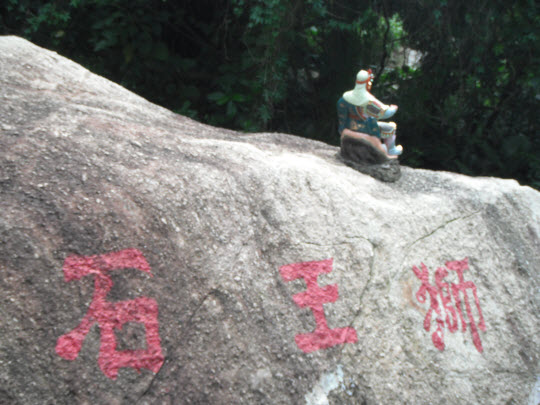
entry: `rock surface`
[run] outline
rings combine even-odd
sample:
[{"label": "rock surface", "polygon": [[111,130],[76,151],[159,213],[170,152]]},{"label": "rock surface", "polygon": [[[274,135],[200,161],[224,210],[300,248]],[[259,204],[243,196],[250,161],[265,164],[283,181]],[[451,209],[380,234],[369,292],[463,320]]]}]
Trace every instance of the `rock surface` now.
[{"label": "rock surface", "polygon": [[385,184],[350,168],[337,158],[338,148],[285,134],[242,134],[203,125],[152,104],[64,58],[15,37],[0,37],[0,403],[17,404],[239,404],[524,404],[536,397],[540,352],[539,278],[540,258],[540,193],[511,181],[403,168],[400,181]]}]

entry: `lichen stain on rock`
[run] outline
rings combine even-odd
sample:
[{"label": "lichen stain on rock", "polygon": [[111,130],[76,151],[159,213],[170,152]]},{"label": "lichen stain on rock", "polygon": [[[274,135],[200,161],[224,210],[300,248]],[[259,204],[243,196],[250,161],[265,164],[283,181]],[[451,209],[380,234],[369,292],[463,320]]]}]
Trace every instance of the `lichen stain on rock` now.
[{"label": "lichen stain on rock", "polygon": [[343,385],[344,378],[343,367],[339,364],[334,370],[324,373],[309,393],[305,395],[306,405],[329,405],[328,394]]}]

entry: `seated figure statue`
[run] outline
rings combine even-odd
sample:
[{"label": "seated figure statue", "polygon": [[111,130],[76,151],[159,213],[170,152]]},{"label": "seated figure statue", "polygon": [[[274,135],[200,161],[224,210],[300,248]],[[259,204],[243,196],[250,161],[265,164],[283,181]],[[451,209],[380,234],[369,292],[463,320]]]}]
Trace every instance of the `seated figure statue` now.
[{"label": "seated figure statue", "polygon": [[375,98],[370,92],[372,86],[373,76],[371,69],[369,71],[363,70],[357,73],[355,89],[345,92],[342,97],[338,100],[337,107],[339,126],[339,132],[343,141],[343,137],[362,138],[390,158],[394,158],[402,154],[403,149],[401,145],[396,145],[396,124],[393,122],[380,122],[379,120],[387,119],[393,116],[398,108],[396,105],[386,105]]}]

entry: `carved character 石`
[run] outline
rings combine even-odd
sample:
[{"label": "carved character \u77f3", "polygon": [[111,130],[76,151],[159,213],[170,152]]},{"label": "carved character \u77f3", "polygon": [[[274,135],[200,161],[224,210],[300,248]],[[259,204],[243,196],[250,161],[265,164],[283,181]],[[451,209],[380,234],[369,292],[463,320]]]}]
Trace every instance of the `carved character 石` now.
[{"label": "carved character \u77f3", "polygon": [[[88,256],[70,256],[65,259],[63,269],[65,281],[78,280],[85,276],[94,275],[94,293],[88,311],[77,327],[58,338],[56,346],[56,353],[63,358],[70,360],[76,359],[86,336],[93,324],[97,323],[100,329],[100,347],[98,361],[98,365],[105,375],[112,379],[116,379],[120,367],[130,367],[138,370],[145,368],[157,373],[163,364],[164,358],[162,354],[159,332],[158,315],[158,304],[153,298],[141,297],[131,300],[116,302],[107,301],[106,297],[114,284],[108,272],[115,270],[129,268],[134,268],[147,273],[152,276],[149,264],[140,251],[132,248],[120,251],[102,255]],[[142,323],[145,327],[146,337],[146,349],[116,351],[116,345],[115,329],[121,330],[123,325],[128,322]]]}]

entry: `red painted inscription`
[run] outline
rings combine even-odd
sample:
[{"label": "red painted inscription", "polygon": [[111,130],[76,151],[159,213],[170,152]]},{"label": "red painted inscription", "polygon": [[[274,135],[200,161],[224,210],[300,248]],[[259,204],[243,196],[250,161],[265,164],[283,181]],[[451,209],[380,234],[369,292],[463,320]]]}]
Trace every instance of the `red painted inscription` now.
[{"label": "red painted inscription", "polygon": [[[443,329],[445,325],[452,334],[458,330],[458,317],[461,324],[462,332],[466,331],[468,323],[474,345],[479,352],[483,351],[478,329],[485,331],[486,329],[477,293],[476,285],[471,281],[464,281],[464,271],[468,269],[468,257],[462,260],[446,262],[446,268],[437,268],[435,272],[435,285],[429,284],[429,272],[426,266],[421,262],[421,269],[413,266],[414,273],[422,283],[416,294],[417,300],[421,303],[426,302],[428,295],[430,300],[430,307],[424,319],[424,327],[426,331],[430,330],[433,313],[435,313],[436,330],[432,334],[432,341],[435,347],[441,351],[445,349]],[[474,299],[478,316],[478,323],[475,322],[471,305],[468,294],[469,289],[471,291]],[[445,282],[445,278],[449,275],[448,269],[457,273],[458,284]],[[462,305],[462,298],[464,303],[467,320],[464,315]],[[452,302],[454,298],[455,308]]]},{"label": "red painted inscription", "polygon": [[[71,256],[66,258],[63,267],[64,277],[66,282],[80,279],[85,276],[94,275],[94,294],[87,313],[78,326],[70,332],[61,336],[57,341],[56,348],[56,353],[65,359],[72,360],[76,359],[78,355],[85,337],[94,323],[98,323],[100,330],[100,348],[98,362],[100,368],[106,376],[112,379],[116,379],[120,367],[131,367],[138,371],[143,367],[156,373],[162,366],[164,359],[162,354],[159,334],[158,313],[157,303],[154,299],[142,297],[127,301],[115,302],[106,302],[106,296],[114,284],[108,273],[114,270],[129,268],[134,268],[147,273],[152,276],[150,266],[140,251],[136,249],[127,249],[120,251],[102,255],[88,256]],[[117,351],[116,346],[115,329],[121,330],[123,325],[128,322],[135,322],[144,324],[146,333],[146,349]]]},{"label": "red painted inscription", "polygon": [[332,272],[332,268],[333,258],[321,261],[305,262],[286,265],[280,268],[280,274],[285,281],[290,281],[303,278],[307,287],[306,291],[293,295],[293,300],[299,307],[309,307],[314,315],[316,323],[316,329],[311,333],[296,335],[295,340],[298,347],[306,353],[346,343],[355,343],[357,339],[356,331],[350,327],[331,329],[328,327],[324,311],[323,304],[335,302],[338,298],[338,289],[337,285],[329,285],[324,287],[320,287],[317,282],[318,275]]}]

